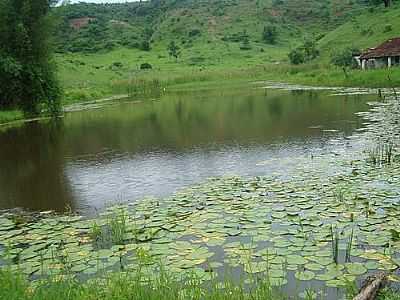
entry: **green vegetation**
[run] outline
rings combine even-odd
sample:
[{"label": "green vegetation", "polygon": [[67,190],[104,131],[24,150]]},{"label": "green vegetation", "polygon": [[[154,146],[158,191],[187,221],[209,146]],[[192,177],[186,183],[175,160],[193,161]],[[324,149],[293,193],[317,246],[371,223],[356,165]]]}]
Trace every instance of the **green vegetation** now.
[{"label": "green vegetation", "polygon": [[88,4],[64,5],[53,10],[53,15],[57,20],[55,41],[57,53],[58,75],[65,91],[63,105],[107,97],[113,95],[145,95],[155,81],[161,89],[179,88],[218,82],[222,84],[260,80],[277,80],[286,82],[330,86],[391,87],[399,84],[397,70],[375,70],[364,72],[350,68],[350,49],[363,49],[374,46],[388,38],[400,35],[398,20],[400,8],[396,2],[386,9],[383,1],[327,1],[322,4],[315,0],[309,1],[301,0],[293,4],[290,0],[272,1],[268,0],[248,1],[241,0],[201,2],[187,0],[183,1],[147,1],[122,4],[110,4],[104,5]]},{"label": "green vegetation", "polygon": [[187,299],[200,300],[225,300],[229,299],[236,300],[274,300],[287,299],[278,292],[272,288],[267,280],[264,279],[257,282],[257,286],[253,289],[246,291],[245,286],[235,285],[227,280],[224,282],[214,282],[208,286],[204,286],[201,281],[194,274],[182,280],[177,280],[177,278],[161,270],[157,276],[153,277],[148,277],[145,273],[145,268],[142,270],[133,270],[108,276],[104,279],[99,279],[93,280],[85,284],[78,282],[70,277],[58,278],[53,278],[40,282],[33,289],[23,275],[7,271],[0,271],[0,298],[3,300],[50,300],[54,299],[63,300],[87,300],[91,299],[102,300],[157,300],[170,299],[183,300]]},{"label": "green vegetation", "polygon": [[16,120],[22,119],[24,116],[22,112],[18,110],[7,110],[3,111],[0,111],[0,124],[8,123],[13,121]]},{"label": "green vegetation", "polygon": [[48,17],[50,1],[46,0],[18,1],[2,0],[0,3],[0,38],[1,42],[0,49],[0,108],[20,108],[28,115],[37,115],[42,111],[41,104],[52,113],[57,113],[59,109],[59,101],[60,91],[56,77],[54,67],[51,61],[51,52],[49,49],[49,39],[51,26]]}]

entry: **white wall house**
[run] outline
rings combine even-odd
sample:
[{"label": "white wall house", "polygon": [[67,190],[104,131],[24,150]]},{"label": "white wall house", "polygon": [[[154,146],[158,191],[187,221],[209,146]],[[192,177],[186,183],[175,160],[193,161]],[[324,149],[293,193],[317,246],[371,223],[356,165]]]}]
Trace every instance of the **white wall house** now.
[{"label": "white wall house", "polygon": [[371,48],[361,54],[360,58],[359,58],[362,69],[389,68],[395,66],[400,66],[400,38],[394,38],[388,40],[382,44],[374,48]]}]

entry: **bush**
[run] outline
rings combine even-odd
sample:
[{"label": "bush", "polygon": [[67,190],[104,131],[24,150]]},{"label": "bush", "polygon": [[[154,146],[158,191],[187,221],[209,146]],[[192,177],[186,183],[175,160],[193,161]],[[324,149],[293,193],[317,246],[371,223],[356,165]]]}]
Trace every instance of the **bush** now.
[{"label": "bush", "polygon": [[384,28],[384,32],[386,33],[387,32],[391,32],[393,29],[392,25],[390,24],[386,24]]},{"label": "bush", "polygon": [[122,68],[123,66],[124,65],[120,62],[115,62],[111,65],[114,67],[118,68]]},{"label": "bush", "polygon": [[200,36],[201,35],[201,31],[198,29],[194,29],[190,31],[189,31],[188,35],[189,37],[193,37]]},{"label": "bush", "polygon": [[359,66],[354,58],[354,56],[360,52],[359,49],[348,47],[332,55],[331,60],[332,64],[333,64],[339,67],[357,68]]},{"label": "bush", "polygon": [[148,63],[143,63],[140,65],[140,69],[143,70],[147,70],[152,69],[152,65]]},{"label": "bush", "polygon": [[248,38],[246,38],[240,46],[240,50],[251,50],[252,48],[252,47]]},{"label": "bush", "polygon": [[144,41],[139,45],[139,49],[145,51],[149,51],[151,50],[150,43],[148,41]]},{"label": "bush", "polygon": [[311,61],[312,60],[319,56],[319,51],[316,46],[316,42],[313,40],[305,40],[304,44],[293,50],[288,54],[289,59],[292,64],[300,64]]},{"label": "bush", "polygon": [[263,32],[262,37],[265,42],[269,44],[276,44],[278,33],[276,26],[272,25],[267,25],[266,27],[265,25]]},{"label": "bush", "polygon": [[296,65],[301,64],[305,62],[305,58],[304,53],[300,48],[297,48],[293,50],[288,54],[289,59],[291,63]]}]

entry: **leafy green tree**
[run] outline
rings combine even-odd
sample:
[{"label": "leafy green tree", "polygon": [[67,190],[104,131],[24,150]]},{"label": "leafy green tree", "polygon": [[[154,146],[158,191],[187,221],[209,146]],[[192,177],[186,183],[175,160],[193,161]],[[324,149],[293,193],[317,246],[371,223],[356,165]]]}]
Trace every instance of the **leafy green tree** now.
[{"label": "leafy green tree", "polygon": [[306,39],[302,47],[304,51],[305,56],[305,60],[308,61],[312,60],[318,57],[319,55],[319,51],[317,48],[316,41],[311,39]]},{"label": "leafy green tree", "polygon": [[140,49],[144,51],[150,51],[151,49],[151,47],[149,41],[142,41],[142,43],[140,45]]},{"label": "leafy green tree", "polygon": [[265,26],[263,32],[262,37],[265,42],[269,44],[276,44],[278,36],[278,32],[276,26],[270,24],[270,25]]},{"label": "leafy green tree", "polygon": [[385,7],[390,7],[392,3],[392,0],[368,0],[371,5],[378,5],[383,3]]},{"label": "leafy green tree", "polygon": [[168,52],[170,57],[174,57],[177,62],[178,60],[178,59],[181,54],[181,50],[179,46],[174,42],[176,41],[171,41],[167,48]]},{"label": "leafy green tree", "polygon": [[342,69],[346,78],[348,77],[348,69],[354,69],[358,67],[358,65],[355,59],[354,58],[355,55],[360,53],[360,51],[361,50],[350,47],[348,47],[332,55],[331,59],[331,63]]},{"label": "leafy green tree", "polygon": [[0,107],[19,107],[28,115],[35,115],[40,113],[41,109],[41,104],[45,104],[48,110],[53,113],[58,113],[60,106],[60,89],[55,74],[55,69],[52,59],[49,43],[52,25],[49,15],[50,7],[54,1],[46,0],[0,0],[0,80]]},{"label": "leafy green tree", "polygon": [[317,48],[316,42],[313,40],[305,40],[305,42],[300,46],[292,50],[288,55],[289,59],[292,64],[300,64],[305,63],[314,59],[318,57],[319,55],[319,51]]},{"label": "leafy green tree", "polygon": [[304,63],[305,61],[304,51],[303,51],[299,48],[295,48],[297,49],[293,49],[288,55],[289,59],[291,63],[296,65]]},{"label": "leafy green tree", "polygon": [[356,54],[360,53],[359,49],[351,48],[353,47],[348,47],[337,52],[332,55],[331,60],[332,64],[333,64],[339,67],[346,68],[355,68],[358,66],[356,60],[355,61],[354,57]]}]

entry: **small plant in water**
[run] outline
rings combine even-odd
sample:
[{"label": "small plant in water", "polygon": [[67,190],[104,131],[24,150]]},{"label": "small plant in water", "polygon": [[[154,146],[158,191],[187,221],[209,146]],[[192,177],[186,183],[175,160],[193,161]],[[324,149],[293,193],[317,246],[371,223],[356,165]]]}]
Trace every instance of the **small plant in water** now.
[{"label": "small plant in water", "polygon": [[352,230],[346,247],[346,251],[345,260],[346,262],[350,262],[351,260],[351,253],[353,241],[354,235],[354,228],[352,228]]},{"label": "small plant in water", "polygon": [[111,216],[111,218],[109,222],[111,237],[113,243],[116,244],[123,244],[126,236],[127,230],[127,219],[128,217],[125,211],[126,210],[116,208]]},{"label": "small plant in water", "polygon": [[335,192],[335,198],[337,202],[344,203],[345,201],[345,190],[342,188],[338,188]]},{"label": "small plant in water", "polygon": [[339,252],[339,234],[337,229],[335,226],[335,230],[333,225],[332,223],[331,228],[331,240],[332,254],[333,262],[336,264],[338,264]]},{"label": "small plant in water", "polygon": [[97,243],[101,242],[102,238],[102,231],[101,227],[96,223],[98,222],[93,222],[93,223],[90,229],[89,234],[89,235],[93,242],[97,244]]}]

